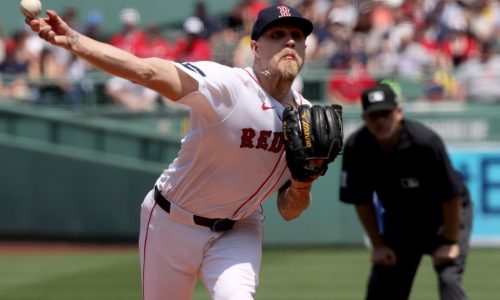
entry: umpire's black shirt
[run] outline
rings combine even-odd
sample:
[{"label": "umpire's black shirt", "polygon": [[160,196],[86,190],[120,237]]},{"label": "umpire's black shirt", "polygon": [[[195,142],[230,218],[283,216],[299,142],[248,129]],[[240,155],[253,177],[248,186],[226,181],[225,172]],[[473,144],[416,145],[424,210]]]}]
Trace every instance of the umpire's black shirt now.
[{"label": "umpire's black shirt", "polygon": [[383,215],[384,229],[383,237],[402,242],[429,242],[435,238],[442,223],[442,203],[457,195],[463,195],[464,206],[470,201],[467,195],[467,190],[458,173],[453,170],[444,144],[440,137],[430,129],[419,122],[404,119],[401,123],[400,137],[395,151],[390,154],[382,151],[374,136],[364,127],[359,129],[349,137],[344,147],[343,163],[341,179],[340,197],[341,201],[358,205],[372,203],[375,191],[385,210]]}]

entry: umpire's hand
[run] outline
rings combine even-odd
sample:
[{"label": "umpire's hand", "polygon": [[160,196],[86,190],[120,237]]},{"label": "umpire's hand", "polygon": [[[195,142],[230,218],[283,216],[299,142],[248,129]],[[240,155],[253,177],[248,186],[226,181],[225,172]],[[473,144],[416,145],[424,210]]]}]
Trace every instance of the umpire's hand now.
[{"label": "umpire's hand", "polygon": [[458,257],[460,253],[460,249],[458,244],[456,243],[454,244],[444,244],[439,246],[434,252],[432,256],[434,265],[437,266],[448,263],[453,263]]},{"label": "umpire's hand", "polygon": [[396,257],[395,253],[390,247],[383,245],[375,247],[374,246],[372,253],[372,260],[373,264],[383,266],[391,266],[396,264]]}]

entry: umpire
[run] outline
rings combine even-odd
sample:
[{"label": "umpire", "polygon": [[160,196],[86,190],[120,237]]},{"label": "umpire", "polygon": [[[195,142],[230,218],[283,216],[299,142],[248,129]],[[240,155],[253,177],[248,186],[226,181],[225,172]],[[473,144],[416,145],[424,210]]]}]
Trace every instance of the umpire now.
[{"label": "umpire", "polygon": [[468,249],[471,229],[472,207],[467,189],[457,172],[453,170],[443,141],[437,134],[421,123],[403,118],[403,111],[391,86],[387,84],[379,84],[362,92],[362,101],[364,125],[348,138],[344,150],[340,192],[341,201],[355,205],[357,214],[370,240],[372,247],[372,271],[369,279],[366,298],[370,300],[391,299],[408,299],[416,272],[423,255],[428,254],[432,256],[433,265],[439,281],[439,293],[442,300],[456,300],[467,299],[462,283]]}]

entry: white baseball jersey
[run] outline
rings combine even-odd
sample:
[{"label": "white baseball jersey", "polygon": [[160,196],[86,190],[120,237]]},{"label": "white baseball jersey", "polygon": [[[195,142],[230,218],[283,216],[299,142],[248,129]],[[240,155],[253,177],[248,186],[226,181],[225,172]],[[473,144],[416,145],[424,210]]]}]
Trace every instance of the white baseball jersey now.
[{"label": "white baseball jersey", "polygon": [[[202,62],[175,64],[199,82],[199,90],[177,101],[190,107],[191,130],[183,140],[178,156],[157,180],[156,184],[161,191],[170,201],[194,214],[209,218],[228,218],[236,220],[243,219],[260,206],[262,202],[281,187],[290,177],[284,154],[284,141],[281,118],[284,106],[265,92],[259,84],[252,69],[231,68],[214,62]],[[294,90],[294,100],[296,105],[311,103]]]}]

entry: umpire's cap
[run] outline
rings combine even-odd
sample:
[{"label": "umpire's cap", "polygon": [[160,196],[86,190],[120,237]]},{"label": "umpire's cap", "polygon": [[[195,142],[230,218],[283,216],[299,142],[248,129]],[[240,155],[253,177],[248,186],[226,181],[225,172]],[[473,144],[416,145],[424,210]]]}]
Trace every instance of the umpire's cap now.
[{"label": "umpire's cap", "polygon": [[305,18],[296,10],[286,5],[273,5],[261,10],[258,15],[256,22],[254,23],[251,35],[252,40],[256,40],[267,30],[273,25],[282,24],[292,24],[297,26],[301,28],[305,36],[307,36],[311,33],[313,29],[313,25],[310,21]]},{"label": "umpire's cap", "polygon": [[363,112],[363,115],[367,115],[374,112],[385,111],[392,111],[398,107],[397,96],[396,94],[389,84],[382,83],[370,88],[363,91],[361,95]]}]

